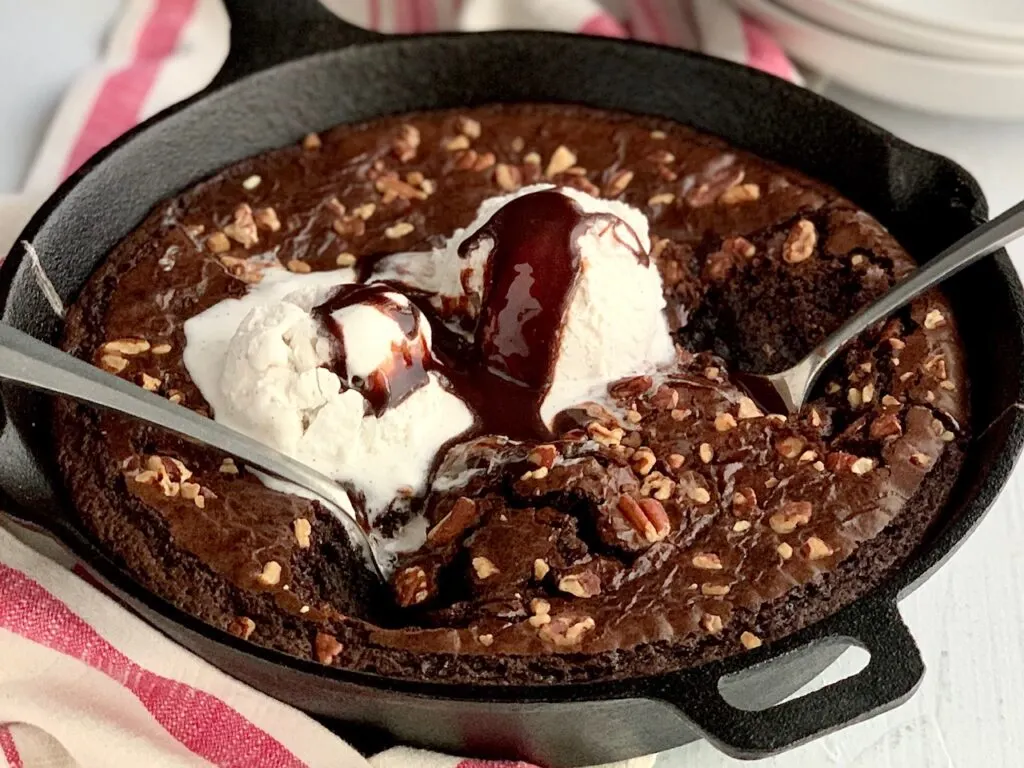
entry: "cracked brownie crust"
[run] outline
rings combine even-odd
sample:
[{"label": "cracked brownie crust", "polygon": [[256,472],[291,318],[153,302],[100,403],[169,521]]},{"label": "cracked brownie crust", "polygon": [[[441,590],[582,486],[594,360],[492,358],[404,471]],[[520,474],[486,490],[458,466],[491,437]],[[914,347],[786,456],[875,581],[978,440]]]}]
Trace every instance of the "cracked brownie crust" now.
[{"label": "cracked brownie crust", "polygon": [[591,680],[676,669],[760,646],[833,612],[880,582],[919,545],[936,519],[960,465],[968,407],[963,353],[947,301],[936,291],[862,337],[832,366],[811,402],[796,416],[763,413],[729,378],[730,369],[765,372],[785,368],[915,264],[874,219],[819,183],[670,122],[566,106],[516,105],[411,115],[340,128],[241,163],[158,206],[94,274],[68,316],[65,349],[201,413],[210,410],[182,364],[183,322],[226,297],[240,296],[271,262],[297,272],[367,265],[384,253],[426,249],[470,222],[481,200],[545,179],[630,203],[648,215],[680,356],[671,370],[612,383],[606,404],[584,404],[559,416],[550,440],[517,442],[489,435],[453,445],[441,459],[433,491],[412,505],[432,526],[424,548],[404,557],[390,585],[377,585],[352,551],[340,525],[318,504],[269,490],[234,461],[117,416],[60,400],[54,422],[59,460],[82,520],[114,557],[146,586],[204,621],[261,645],[336,666],[400,677],[499,683]]}]

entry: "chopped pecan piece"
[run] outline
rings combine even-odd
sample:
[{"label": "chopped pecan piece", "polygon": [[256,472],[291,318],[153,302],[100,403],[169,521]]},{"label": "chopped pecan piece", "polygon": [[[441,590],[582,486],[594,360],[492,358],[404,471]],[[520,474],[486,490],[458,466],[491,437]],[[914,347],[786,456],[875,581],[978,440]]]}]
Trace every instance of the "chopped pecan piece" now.
[{"label": "chopped pecan piece", "polygon": [[553,152],[545,171],[545,176],[549,179],[557,175],[566,171],[577,164],[577,155],[563,145],[559,145]]},{"label": "chopped pecan piece", "polygon": [[860,475],[866,474],[874,469],[875,465],[875,461],[870,458],[862,457],[854,460],[850,466],[850,470],[853,474]]},{"label": "chopped pecan piece", "polygon": [[421,566],[408,566],[396,572],[392,579],[392,586],[398,606],[409,607],[425,602],[431,594],[431,584],[426,572]]},{"label": "chopped pecan piece", "polygon": [[712,553],[698,553],[692,557],[692,565],[696,568],[703,570],[721,570],[723,567],[720,557],[716,554]]},{"label": "chopped pecan piece", "polygon": [[518,167],[504,163],[500,163],[495,166],[495,181],[502,190],[510,192],[519,189],[522,184],[522,173]]},{"label": "chopped pecan piece", "polygon": [[834,552],[833,548],[821,539],[815,536],[811,536],[805,541],[803,549],[805,556],[810,560],[816,560],[825,558],[831,556]]},{"label": "chopped pecan piece", "polygon": [[670,410],[675,409],[679,401],[679,394],[677,390],[666,385],[660,385],[651,398],[650,402],[652,406],[660,410]]},{"label": "chopped pecan piece", "polygon": [[835,451],[826,455],[825,460],[825,465],[830,471],[837,472],[850,471],[857,458],[856,456],[847,452]]},{"label": "chopped pecan piece", "polygon": [[741,644],[748,650],[752,650],[758,648],[762,645],[762,640],[756,635],[748,631],[744,631],[740,637]]},{"label": "chopped pecan piece", "polygon": [[443,145],[446,150],[452,152],[470,149],[470,138],[462,133],[445,141]]},{"label": "chopped pecan piece", "polygon": [[732,429],[737,426],[737,422],[734,416],[727,412],[723,412],[716,415],[714,422],[716,430],[720,432],[724,432]]},{"label": "chopped pecan piece", "polygon": [[479,138],[482,130],[481,125],[478,120],[464,116],[460,116],[457,120],[457,126],[460,132],[464,134],[471,139]]},{"label": "chopped pecan piece", "polygon": [[719,167],[704,171],[703,180],[698,182],[686,193],[685,200],[690,207],[698,208],[710,205],[718,200],[728,190],[740,184],[745,176],[744,170],[734,165],[732,156],[724,156],[714,161]]},{"label": "chopped pecan piece", "polygon": [[671,525],[663,505],[656,499],[646,498],[639,501],[624,493],[618,500],[617,509],[635,533],[642,537],[647,543],[654,543],[667,537],[671,529]]},{"label": "chopped pecan piece", "polygon": [[738,184],[724,191],[718,199],[719,204],[732,205],[756,201],[760,199],[760,187],[756,184],[748,183],[746,184]]},{"label": "chopped pecan piece", "polygon": [[456,541],[461,535],[478,522],[480,513],[476,502],[472,499],[465,497],[459,497],[455,502],[449,512],[435,525],[431,528],[427,535],[427,541],[440,547]]},{"label": "chopped pecan piece", "polygon": [[551,469],[559,455],[558,450],[554,445],[548,444],[544,444],[536,447],[527,455],[527,461],[535,466]]},{"label": "chopped pecan piece", "polygon": [[794,264],[802,262],[811,257],[817,244],[818,236],[817,231],[813,223],[806,219],[800,219],[793,227],[788,236],[783,249],[783,258],[787,263]]},{"label": "chopped pecan piece", "polygon": [[753,488],[747,486],[739,489],[733,494],[732,503],[734,510],[742,510],[746,512],[755,508],[757,504],[757,499],[756,494]]},{"label": "chopped pecan piece", "polygon": [[926,454],[919,452],[914,452],[909,458],[910,463],[916,466],[923,468],[928,467],[931,462],[931,458]]},{"label": "chopped pecan piece", "polygon": [[639,397],[650,389],[653,385],[653,380],[651,376],[644,375],[622,379],[608,386],[608,390],[611,395],[617,399],[633,399]]},{"label": "chopped pecan piece", "polygon": [[376,179],[375,186],[378,192],[382,193],[386,197],[395,197],[405,200],[424,200],[428,197],[425,192],[400,179],[393,175],[386,175]]},{"label": "chopped pecan piece", "polygon": [[414,231],[415,227],[414,225],[408,222],[397,222],[397,223],[385,229],[384,234],[389,239],[401,239]]},{"label": "chopped pecan piece", "polygon": [[258,232],[252,209],[248,204],[243,203],[236,208],[233,215],[233,222],[223,227],[223,233],[247,249],[259,242]]},{"label": "chopped pecan piece", "polygon": [[869,427],[869,434],[872,439],[879,439],[900,435],[904,432],[897,413],[885,413],[874,420]]},{"label": "chopped pecan piece", "polygon": [[216,254],[225,253],[231,249],[230,241],[226,234],[220,231],[212,233],[206,240],[206,246],[209,251]]},{"label": "chopped pecan piece", "polygon": [[742,237],[733,237],[724,241],[722,245],[722,250],[742,257],[748,259],[752,258],[756,252],[756,247],[749,241]]},{"label": "chopped pecan piece", "polygon": [[614,173],[605,185],[604,194],[607,197],[615,197],[621,194],[629,185],[634,177],[633,171],[625,169],[620,169]]},{"label": "chopped pecan piece", "polygon": [[315,655],[318,661],[324,665],[328,665],[332,664],[338,655],[342,652],[344,648],[334,635],[317,631],[314,644],[315,648]]},{"label": "chopped pecan piece", "polygon": [[644,447],[636,450],[630,460],[631,465],[638,475],[645,476],[649,474],[654,467],[657,460],[653,452],[648,448]]},{"label": "chopped pecan piece", "polygon": [[708,255],[703,272],[707,279],[716,282],[721,282],[727,279],[730,275],[735,266],[734,258],[731,254],[723,250],[724,251],[717,251]]},{"label": "chopped pecan piece", "polygon": [[640,493],[644,497],[653,497],[654,500],[661,501],[666,501],[673,495],[676,485],[674,481],[660,472],[652,472],[644,478]]},{"label": "chopped pecan piece", "polygon": [[925,316],[923,324],[927,330],[933,330],[946,325],[946,319],[943,313],[937,309],[931,309]]},{"label": "chopped pecan piece", "polygon": [[124,356],[133,356],[150,350],[150,344],[147,340],[140,338],[124,338],[106,342],[103,346],[103,352],[109,354],[116,354]]},{"label": "chopped pecan piece", "polygon": [[753,400],[748,397],[742,397],[739,402],[737,416],[740,420],[747,419],[758,418],[764,415]]},{"label": "chopped pecan piece", "polygon": [[100,366],[104,369],[112,373],[119,373],[125,369],[128,365],[130,361],[119,355],[107,354],[109,355],[102,355],[100,359]]},{"label": "chopped pecan piece", "polygon": [[708,464],[713,460],[714,452],[712,446],[708,443],[700,443],[699,450],[699,457],[703,463]]},{"label": "chopped pecan piece", "polygon": [[262,570],[257,579],[263,586],[276,586],[280,581],[282,573],[282,567],[277,561],[268,561],[264,565]]},{"label": "chopped pecan piece", "polygon": [[701,591],[705,596],[720,597],[727,595],[732,590],[729,584],[716,584],[706,583],[701,585]]},{"label": "chopped pecan piece", "polygon": [[332,223],[332,227],[336,233],[345,238],[359,237],[365,233],[365,221],[357,215],[335,219]]},{"label": "chopped pecan piece", "polygon": [[813,509],[811,502],[807,501],[791,501],[785,503],[780,511],[772,515],[769,520],[770,527],[778,534],[785,534],[793,532],[799,526],[810,522]]},{"label": "chopped pecan piece", "polygon": [[722,618],[716,614],[706,613],[701,620],[701,626],[708,632],[712,634],[718,634],[723,630],[724,624]]},{"label": "chopped pecan piece", "polygon": [[620,444],[625,434],[624,430],[618,427],[610,429],[599,422],[592,422],[587,427],[587,432],[592,439],[596,442],[607,447],[611,447]]},{"label": "chopped pecan piece", "polygon": [[148,391],[155,392],[159,390],[161,383],[161,379],[152,376],[142,371],[139,382],[142,387]]},{"label": "chopped pecan piece", "polygon": [[708,490],[699,486],[692,486],[687,491],[687,497],[691,500],[699,504],[705,504],[710,502],[711,496]]},{"label": "chopped pecan piece", "polygon": [[311,539],[312,527],[310,521],[305,518],[296,518],[293,523],[293,530],[298,545],[300,549],[308,549],[311,544]]},{"label": "chopped pecan piece", "polygon": [[250,618],[243,616],[237,616],[227,625],[227,631],[236,636],[244,640],[248,640],[253,633],[256,627],[255,622]]},{"label": "chopped pecan piece", "polygon": [[268,230],[272,232],[278,232],[281,228],[281,223],[274,208],[270,207],[265,207],[256,210],[254,214],[254,219],[258,227]]},{"label": "chopped pecan piece", "polygon": [[488,557],[478,556],[473,558],[471,563],[476,576],[481,580],[485,580],[498,573],[499,569],[495,565]]},{"label": "chopped pecan piece", "polygon": [[533,569],[534,576],[537,581],[542,581],[550,571],[550,567],[546,561],[540,557],[534,560]]},{"label": "chopped pecan piece", "polygon": [[542,640],[549,642],[558,647],[566,647],[578,645],[582,642],[584,634],[595,629],[596,623],[592,617],[582,617],[571,614],[561,614],[539,629],[539,635]]},{"label": "chopped pecan piece", "polygon": [[393,143],[392,148],[393,152],[400,162],[407,162],[415,158],[417,149],[420,144],[421,140],[420,132],[416,127],[409,124],[403,124],[400,130],[399,135]]},{"label": "chopped pecan piece", "polygon": [[600,594],[601,590],[601,582],[597,574],[589,571],[584,571],[580,573],[566,575],[559,580],[557,588],[561,591],[579,598],[587,599]]}]

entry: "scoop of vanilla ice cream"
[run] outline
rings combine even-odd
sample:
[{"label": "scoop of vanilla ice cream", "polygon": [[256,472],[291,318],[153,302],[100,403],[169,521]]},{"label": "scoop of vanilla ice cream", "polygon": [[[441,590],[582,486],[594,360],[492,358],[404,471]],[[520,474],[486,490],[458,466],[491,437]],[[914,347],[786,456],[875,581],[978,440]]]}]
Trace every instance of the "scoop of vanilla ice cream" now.
[{"label": "scoop of vanilla ice cream", "polygon": [[[637,259],[637,251],[646,256],[651,246],[648,221],[641,211],[623,202],[597,198],[572,188],[560,187],[556,190],[576,202],[582,213],[603,215],[583,226],[576,244],[580,254],[580,274],[567,313],[550,388],[541,408],[541,418],[548,424],[557,412],[606,391],[606,383],[622,377],[648,372],[673,361],[676,352],[666,317],[661,278],[656,265]],[[373,279],[397,281],[436,294],[431,301],[440,308],[453,308],[457,319],[464,314],[473,319],[482,299],[486,266],[495,245],[488,235],[471,242],[473,247],[461,257],[459,251],[504,205],[521,196],[556,188],[550,184],[539,184],[483,201],[472,224],[456,232],[444,246],[429,253],[397,254],[382,261]]]},{"label": "scoop of vanilla ice cream", "polygon": [[[359,380],[367,380],[377,371],[387,372],[394,365],[397,352],[408,346],[409,341],[395,320],[376,306],[363,302],[348,305],[334,311],[329,316],[341,333],[345,367],[349,386]],[[419,339],[429,350],[431,343],[431,329],[421,312],[404,295],[387,290],[380,295],[400,309],[412,314],[417,320]]]},{"label": "scoop of vanilla ice cream", "polygon": [[589,226],[580,237],[581,274],[567,313],[551,385],[541,407],[541,418],[548,424],[558,412],[581,402],[597,391],[607,393],[606,384],[622,377],[648,372],[675,360],[675,346],[668,325],[661,277],[654,262],[643,265],[624,243],[629,243],[631,232],[641,241],[644,255],[650,251],[650,243],[646,218],[635,209],[620,203],[613,204],[640,216],[622,219],[611,229],[600,225]]},{"label": "scoop of vanilla ice cream", "polygon": [[330,359],[330,341],[319,333],[315,319],[304,309],[286,298],[280,302],[254,308],[240,323],[228,347],[218,387],[221,403],[213,403],[215,418],[289,454],[297,456],[307,429],[326,406],[332,405],[332,416],[345,416],[338,428],[347,432],[357,429],[362,417],[362,395],[350,390],[342,391],[341,382],[336,374],[324,367]]},{"label": "scoop of vanilla ice cream", "polygon": [[[336,346],[311,311],[329,295],[331,282],[322,272],[315,286],[301,284],[308,275],[273,276],[274,290],[253,290],[242,301],[228,300],[187,321],[185,366],[213,410],[215,419],[285,453],[362,493],[370,521],[401,494],[423,492],[434,456],[443,444],[470,427],[474,418],[461,400],[443,388],[434,374],[398,404],[375,417],[362,393],[346,385],[331,368]],[[365,378],[391,361],[396,343],[406,338],[398,324],[373,306],[355,303],[333,313],[341,329],[347,376]],[[212,355],[209,345],[193,344],[193,340],[222,336],[233,325],[229,341]],[[430,348],[429,326],[425,318],[418,316],[421,338]],[[290,279],[300,289],[283,295],[279,283]],[[389,297],[418,313],[402,295],[388,293]],[[334,285],[352,282],[351,275],[339,275]]]}]

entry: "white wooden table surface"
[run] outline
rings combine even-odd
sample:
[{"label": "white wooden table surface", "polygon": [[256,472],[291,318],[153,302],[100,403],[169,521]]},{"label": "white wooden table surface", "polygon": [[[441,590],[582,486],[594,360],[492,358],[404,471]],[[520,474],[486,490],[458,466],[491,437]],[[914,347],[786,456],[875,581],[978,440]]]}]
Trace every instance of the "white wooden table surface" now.
[{"label": "white wooden table surface", "polygon": [[[924,684],[908,703],[896,710],[776,758],[748,764],[760,768],[1002,768],[1024,766],[1024,532],[1024,474],[1019,470],[981,527],[946,566],[901,605],[904,616],[920,646],[928,669]],[[16,192],[40,131],[67,81],[99,51],[106,24],[117,8],[117,0],[0,0],[0,194]],[[827,90],[827,94],[914,143],[953,157],[978,177],[995,212],[1024,197],[1024,124],[1001,124],[943,118],[906,111],[846,92]],[[659,768],[718,768],[741,765],[700,742],[661,755]],[[849,652],[825,676],[838,680],[863,659]],[[1018,269],[1024,264],[1024,246],[1009,248]]]}]

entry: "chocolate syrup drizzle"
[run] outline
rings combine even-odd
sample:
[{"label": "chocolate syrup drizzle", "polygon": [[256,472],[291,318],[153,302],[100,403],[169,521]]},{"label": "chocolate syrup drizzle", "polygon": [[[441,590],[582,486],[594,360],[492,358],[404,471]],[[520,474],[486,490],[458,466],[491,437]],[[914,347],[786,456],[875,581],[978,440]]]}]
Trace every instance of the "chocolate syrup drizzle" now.
[{"label": "chocolate syrup drizzle", "polygon": [[[419,313],[414,305],[400,303],[388,295],[394,290],[385,283],[371,284],[350,284],[340,286],[326,302],[314,308],[313,315],[328,331],[335,340],[335,351],[329,368],[352,388],[361,392],[371,406],[375,415],[379,417],[388,409],[399,405],[413,392],[429,382],[428,372],[432,359],[426,338],[421,334]],[[365,380],[359,377],[350,377],[347,370],[343,326],[332,314],[342,309],[357,304],[372,306],[397,324],[405,339],[399,343],[392,343],[392,356],[390,362],[373,371]]]},{"label": "chocolate syrup drizzle", "polygon": [[[402,291],[430,319],[433,332],[433,352],[404,358],[406,365],[396,369],[401,378],[387,387],[386,376],[358,388],[372,401],[378,415],[427,382],[427,371],[434,370],[475,415],[475,428],[459,440],[482,434],[497,434],[520,440],[550,440],[553,434],[540,417],[540,407],[551,386],[566,317],[581,273],[579,240],[585,228],[605,223],[610,230],[625,223],[610,214],[585,214],[575,200],[555,190],[543,190],[511,200],[460,246],[459,255],[464,258],[487,239],[492,243],[483,281],[485,287],[477,327],[471,343],[447,324],[425,294],[400,283],[386,282],[346,286],[314,313],[328,322],[332,334],[341,342],[341,331],[330,324],[330,314],[343,306],[370,300],[393,318],[397,305],[384,294],[389,291]],[[649,262],[634,231],[631,242],[619,242],[634,252],[638,262],[646,266]],[[418,335],[418,326],[406,322],[403,331],[410,340]],[[415,323],[418,319],[410,307],[400,307]],[[344,360],[334,366],[344,380]]]}]

